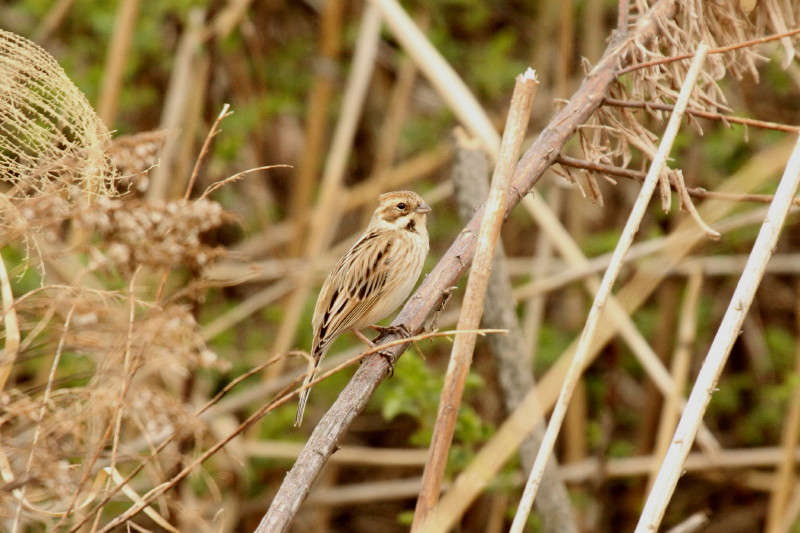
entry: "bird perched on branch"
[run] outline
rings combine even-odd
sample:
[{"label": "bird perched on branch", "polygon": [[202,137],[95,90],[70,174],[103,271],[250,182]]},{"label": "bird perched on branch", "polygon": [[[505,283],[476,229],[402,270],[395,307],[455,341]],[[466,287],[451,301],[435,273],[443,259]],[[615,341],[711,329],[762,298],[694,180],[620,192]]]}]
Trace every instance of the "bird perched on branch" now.
[{"label": "bird perched on branch", "polygon": [[[323,284],[314,311],[312,323],[314,333],[308,371],[304,383],[304,387],[314,379],[321,360],[334,339],[344,332],[350,330],[356,332],[385,318],[399,307],[409,295],[419,276],[429,249],[429,241],[425,217],[432,210],[417,193],[409,191],[398,191],[379,195],[379,203],[365,232],[338,262]],[[295,427],[301,424],[310,389],[306,388],[300,392]]]}]

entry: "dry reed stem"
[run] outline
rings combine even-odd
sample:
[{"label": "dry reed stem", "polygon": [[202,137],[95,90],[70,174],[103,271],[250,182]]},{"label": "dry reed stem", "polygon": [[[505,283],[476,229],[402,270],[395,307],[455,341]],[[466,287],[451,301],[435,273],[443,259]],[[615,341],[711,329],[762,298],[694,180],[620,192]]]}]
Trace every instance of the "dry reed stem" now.
[{"label": "dry reed stem", "polygon": [[363,505],[373,502],[403,499],[412,499],[418,495],[421,484],[421,477],[384,481],[377,481],[361,483],[340,485],[325,490],[316,490],[309,496],[308,503],[315,506],[330,506]]},{"label": "dry reed stem", "polygon": [[396,0],[370,0],[370,4],[379,7],[389,28],[405,50],[411,57],[449,107],[473,136],[479,139],[484,149],[496,160],[501,140],[494,126],[488,119],[480,104],[453,68],[434,47],[416,24]]},{"label": "dry reed stem", "polygon": [[800,515],[800,485],[796,484],[792,493],[791,499],[787,504],[782,523],[783,527],[782,531],[789,533],[793,525],[797,523],[798,518]]},{"label": "dry reed stem", "polygon": [[538,395],[538,387],[529,391],[523,400],[497,430],[489,441],[476,455],[465,470],[461,472],[447,492],[443,496],[420,529],[418,533],[438,533],[452,528],[469,504],[489,483],[535,425],[544,418],[544,413],[537,399]]},{"label": "dry reed stem", "polygon": [[601,315],[606,305],[615,281],[622,267],[624,258],[633,241],[652,195],[666,167],[666,161],[679,128],[682,117],[709,47],[701,43],[698,47],[695,59],[686,76],[673,114],[668,123],[658,150],[653,159],[647,176],[616,247],[610,264],[604,275],[590,311],[573,360],[567,374],[563,388],[550,419],[544,439],[521,500],[511,528],[512,533],[521,533],[526,522],[548,460],[551,454],[572,393],[582,373],[586,361],[589,357],[589,348],[600,322]]},{"label": "dry reed stem", "polygon": [[636,533],[643,533],[656,530],[660,524],[667,505],[677,484],[700,422],[708,405],[733,344],[738,336],[746,314],[761,280],[767,262],[771,256],[794,197],[800,184],[800,141],[799,139],[776,191],[775,197],[757,237],[747,264],[738,284],[692,390],[687,407],[678,425],[671,445],[645,504],[636,529]]},{"label": "dry reed stem", "polygon": [[314,79],[308,99],[304,137],[304,153],[299,162],[289,204],[289,212],[293,214],[294,238],[289,241],[289,248],[291,256],[298,256],[301,252],[311,212],[311,200],[315,179],[319,171],[322,155],[325,151],[325,146],[329,107],[332,99],[341,49],[344,0],[329,0],[323,4],[320,16],[319,56],[314,67]]},{"label": "dry reed stem", "polygon": [[[478,328],[483,312],[483,302],[488,284],[496,245],[504,218],[505,208],[504,201],[527,129],[532,103],[538,84],[535,71],[530,69],[517,77],[498,159],[485,208],[485,213],[480,227],[473,265],[468,282],[457,329],[466,330]],[[467,375],[470,367],[476,339],[476,335],[462,335],[455,339],[444,383],[431,444],[431,459],[426,466],[423,476],[423,485],[416,507],[412,531],[418,529],[437,502]]]},{"label": "dry reed stem", "polygon": [[[679,316],[680,320],[677,335],[677,341],[672,359],[670,371],[673,382],[673,388],[665,397],[658,426],[658,432],[655,440],[654,455],[662,461],[668,448],[670,438],[674,431],[681,413],[685,407],[686,403],[684,392],[689,375],[691,364],[692,348],[696,339],[699,302],[703,279],[703,273],[697,268],[690,274]],[[649,492],[658,470],[655,466],[648,479],[647,491]]]},{"label": "dry reed stem", "polygon": [[[646,476],[652,471],[653,464],[658,462],[659,458],[653,455],[645,455],[631,457],[610,459],[593,457],[574,464],[562,465],[561,474],[566,481],[571,483],[588,482],[598,478],[611,479]],[[714,461],[710,461],[707,455],[701,452],[693,452],[689,454],[685,466],[685,472],[711,472],[723,469],[770,468],[776,467],[784,457],[784,450],[777,446],[731,449],[721,450],[719,456]],[[800,449],[793,452],[795,459],[800,459]]]},{"label": "dry reed stem", "polygon": [[19,322],[16,310],[13,292],[6,267],[4,258],[0,254],[0,294],[2,298],[3,320],[5,339],[4,347],[0,352],[0,393],[4,390],[19,351],[21,338],[19,326]]},{"label": "dry reed stem", "polygon": [[[342,464],[394,467],[403,467],[422,468],[426,463],[430,453],[427,449],[411,448],[378,448],[366,446],[343,445],[337,453],[332,456],[331,462]],[[243,450],[247,457],[277,459],[295,459],[302,450],[302,443],[271,440],[257,440],[244,443]]]},{"label": "dry reed stem", "polygon": [[247,298],[229,310],[221,314],[202,327],[201,335],[204,341],[208,341],[227,331],[236,324],[288,294],[291,290],[296,288],[296,281],[290,277],[279,281],[260,290]]},{"label": "dry reed stem", "polygon": [[665,533],[692,533],[699,530],[709,522],[708,514],[705,512],[698,512],[693,514],[679,524],[670,529]]},{"label": "dry reed stem", "polygon": [[[516,312],[506,255],[499,242],[493,260],[491,276],[487,287],[481,324],[485,327],[509,329],[508,335],[491,335],[485,340],[491,352],[504,406],[507,413],[513,411],[527,392],[535,386],[529,359],[527,344],[523,338]],[[455,137],[456,153],[451,179],[454,186],[459,218],[466,224],[490,191],[488,157],[474,138],[467,138],[462,128],[457,128]],[[569,496],[566,487],[558,475],[558,464],[552,463],[545,475],[543,497],[536,501],[536,509],[542,521],[542,533],[570,533],[578,531]],[[519,454],[523,472],[527,472],[533,464],[544,428],[542,422],[525,440],[520,447]]]},{"label": "dry reed stem", "polygon": [[126,63],[126,58],[130,49],[140,5],[140,0],[123,0],[118,5],[111,35],[111,41],[107,54],[103,72],[97,109],[98,116],[109,128],[113,128],[114,123],[118,109],[119,99]]},{"label": "dry reed stem", "polygon": [[[344,93],[341,113],[338,120],[322,177],[319,200],[311,216],[310,231],[303,257],[312,265],[329,245],[343,212],[340,207],[344,189],[343,182],[347,161],[351,152],[357,124],[362,112],[373,71],[380,37],[381,13],[371,4],[366,4],[364,9],[351,70]],[[313,287],[312,270],[302,271],[297,283],[297,287],[289,298],[271,352],[284,353],[290,349],[294,341],[306,303]],[[269,371],[269,378],[283,369],[282,364]]]},{"label": "dry reed stem", "polygon": [[[544,318],[546,298],[545,293],[539,293],[525,299],[524,311],[521,321],[525,344],[529,348],[526,357],[529,368],[534,368],[539,341],[539,334]],[[535,252],[529,266],[529,276],[536,281],[545,279],[553,261],[553,240],[542,231],[537,237]],[[547,198],[548,206],[551,212],[555,214],[559,211],[563,201],[563,189],[556,186],[551,186]]]},{"label": "dry reed stem", "polygon": [[[170,131],[180,131],[183,136],[192,132],[181,131],[186,122],[188,108],[197,70],[196,66],[202,49],[202,36],[204,25],[204,11],[194,7],[188,14],[185,30],[179,41],[162,111],[159,128]],[[166,200],[183,188],[171,189],[177,180],[174,174],[174,164],[178,155],[180,140],[177,135],[171,135],[166,139],[160,155],[160,164],[150,172],[150,182],[146,195],[148,201]]]},{"label": "dry reed stem", "polygon": [[254,0],[234,0],[225,4],[210,22],[204,31],[203,38],[204,42],[212,39],[217,36],[223,40],[228,37],[233,30],[247,18],[248,13],[248,9]]},{"label": "dry reed stem", "polygon": [[[605,303],[607,316],[618,329],[621,336],[659,390],[665,397],[669,397],[675,389],[675,383],[661,360],[633,322],[632,318],[624,309],[617,298],[610,294]],[[539,197],[525,197],[521,204],[544,232],[548,233],[562,257],[572,266],[585,267],[589,261],[555,215]],[[699,441],[707,453],[714,454],[719,450],[720,445],[709,429],[704,424],[701,429]],[[602,283],[593,276],[584,279],[585,286],[591,294],[598,294]],[[679,401],[681,409],[685,404],[685,400],[681,394]],[[608,260],[608,270],[614,259],[614,253]]]},{"label": "dry reed stem", "polygon": [[[184,120],[177,141],[172,171],[176,179],[169,192],[169,198],[180,198],[185,190],[189,189],[186,178],[191,175],[198,163],[197,140],[203,134],[208,135],[206,116],[206,108],[216,105],[216,102],[206,103],[207,93],[209,85],[213,83],[211,76],[212,61],[207,52],[197,56],[191,73],[193,77],[191,82],[192,86],[187,92],[184,113]],[[200,49],[205,51],[205,47]]]},{"label": "dry reed stem", "polygon": [[[781,533],[789,530],[789,522],[785,521],[785,514],[793,489],[797,486],[795,468],[797,462],[794,453],[800,440],[800,384],[794,380],[782,428],[781,445],[784,451],[784,455],[776,470],[776,481],[772,487],[766,518],[765,533]],[[800,342],[795,347],[795,365],[794,376],[800,376]],[[798,300],[795,312],[795,330],[800,332],[800,300]],[[796,290],[800,290],[800,284],[796,284]]]}]

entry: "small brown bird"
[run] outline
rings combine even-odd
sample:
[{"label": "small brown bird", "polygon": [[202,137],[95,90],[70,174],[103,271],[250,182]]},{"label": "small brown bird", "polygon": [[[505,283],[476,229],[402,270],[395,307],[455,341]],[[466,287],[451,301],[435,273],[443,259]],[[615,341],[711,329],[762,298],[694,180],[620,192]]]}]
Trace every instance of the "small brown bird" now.
[{"label": "small brown bird", "polygon": [[[314,379],[321,360],[334,339],[347,330],[357,331],[384,319],[401,305],[416,284],[429,249],[429,241],[425,216],[432,210],[417,193],[409,191],[397,191],[379,195],[379,205],[364,233],[338,262],[323,284],[314,311],[312,323],[314,333],[308,372],[304,382],[305,386]],[[305,389],[300,394],[295,426],[301,425],[310,389]]]}]

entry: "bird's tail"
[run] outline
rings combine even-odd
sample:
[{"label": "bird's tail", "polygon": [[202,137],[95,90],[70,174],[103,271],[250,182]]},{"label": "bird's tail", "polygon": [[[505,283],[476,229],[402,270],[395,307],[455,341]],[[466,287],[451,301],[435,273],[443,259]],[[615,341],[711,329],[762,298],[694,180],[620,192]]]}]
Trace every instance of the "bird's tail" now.
[{"label": "bird's tail", "polygon": [[[302,386],[305,387],[314,380],[320,363],[322,354],[314,353],[310,359],[308,369]],[[302,422],[305,408],[310,392],[311,388],[304,388],[300,393],[298,401],[298,406],[294,426],[299,427]]]}]

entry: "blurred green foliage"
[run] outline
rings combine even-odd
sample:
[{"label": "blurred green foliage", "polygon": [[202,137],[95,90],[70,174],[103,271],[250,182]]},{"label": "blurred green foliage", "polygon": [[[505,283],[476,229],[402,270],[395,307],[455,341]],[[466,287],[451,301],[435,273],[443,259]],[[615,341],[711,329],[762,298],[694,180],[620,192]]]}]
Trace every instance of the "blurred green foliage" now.
[{"label": "blurred green foliage", "polygon": [[[388,380],[378,389],[371,403],[379,405],[383,417],[390,421],[401,415],[408,415],[418,422],[418,429],[409,436],[409,443],[415,446],[427,447],[430,443],[433,431],[433,424],[436,419],[444,377],[414,353],[407,353],[397,361],[395,371],[395,379]],[[467,378],[463,402],[459,412],[454,434],[454,442],[448,461],[448,467],[452,472],[462,469],[474,454],[476,447],[490,437],[493,431],[492,425],[483,420],[469,404],[471,400],[485,385],[483,379],[474,372],[470,372]]]}]

